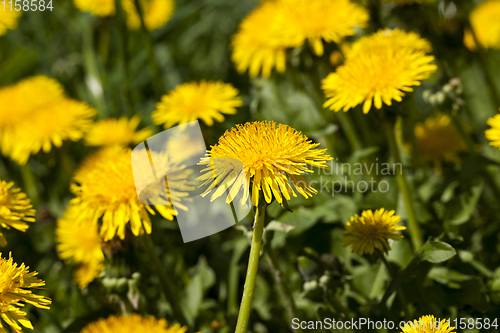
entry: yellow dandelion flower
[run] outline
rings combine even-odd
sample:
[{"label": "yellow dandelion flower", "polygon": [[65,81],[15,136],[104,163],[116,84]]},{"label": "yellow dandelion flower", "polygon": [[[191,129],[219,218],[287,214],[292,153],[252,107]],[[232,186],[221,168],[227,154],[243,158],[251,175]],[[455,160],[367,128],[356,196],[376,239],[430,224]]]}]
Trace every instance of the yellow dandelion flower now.
[{"label": "yellow dandelion flower", "polygon": [[[146,28],[151,31],[161,27],[169,21],[172,15],[174,8],[174,0],[140,0],[141,7]],[[115,0],[74,0],[75,6],[81,11],[86,11],[91,13],[94,15],[103,17],[115,15],[116,9],[115,4]],[[122,6],[127,15],[127,26],[131,29],[138,29],[141,25],[139,16],[135,5],[134,0],[122,0]]]},{"label": "yellow dandelion flower", "polygon": [[[486,48],[500,48],[500,0],[489,0],[481,3],[474,9],[470,15],[470,22],[479,43]],[[470,30],[466,30],[464,36],[464,44],[471,50],[475,50],[477,47],[475,40]]]},{"label": "yellow dandelion flower", "polygon": [[407,229],[403,226],[397,226],[400,221],[400,216],[394,215],[396,211],[388,211],[382,208],[374,212],[371,210],[366,210],[361,213],[361,216],[356,215],[349,220],[346,224],[346,229],[343,233],[346,235],[342,240],[344,247],[352,246],[352,251],[362,255],[366,253],[372,254],[375,249],[385,252],[389,251],[391,248],[388,242],[389,239],[398,240],[403,237],[398,231]]},{"label": "yellow dandelion flower", "polygon": [[251,77],[257,77],[262,70],[263,77],[269,77],[274,66],[280,73],[286,69],[286,49],[297,47],[308,41],[317,55],[323,55],[323,41],[339,43],[344,37],[354,35],[356,27],[364,27],[369,19],[368,12],[362,7],[347,0],[278,0],[276,1],[267,1],[247,16],[241,23],[238,31],[233,40],[233,49],[232,60],[237,66],[237,70],[242,73],[248,70]]},{"label": "yellow dandelion flower", "polygon": [[129,315],[111,316],[106,319],[100,319],[88,325],[79,332],[82,333],[113,333],[117,332],[124,333],[146,332],[163,333],[184,333],[187,331],[187,327],[181,327],[179,324],[171,325],[164,319],[157,319],[153,317],[146,317],[136,314]]},{"label": "yellow dandelion flower", "polygon": [[59,257],[67,262],[71,262],[78,266],[75,275],[75,279],[82,290],[92,281],[104,270],[104,255],[101,248],[102,239],[99,234],[97,224],[93,223],[91,219],[81,220],[76,216],[76,212],[73,207],[69,207],[63,218],[57,220],[56,235],[56,248],[59,253]]},{"label": "yellow dandelion flower", "polygon": [[406,5],[419,4],[423,2],[423,0],[384,0],[387,2],[396,3],[394,4],[401,5]]},{"label": "yellow dandelion flower", "polygon": [[[413,90],[412,86],[421,85],[420,81],[428,78],[438,67],[431,63],[435,58],[410,47],[400,47],[407,42],[401,41],[392,46],[381,39],[380,43],[382,47],[369,47],[363,52],[350,56],[344,64],[337,68],[336,72],[330,73],[322,82],[322,87],[328,100],[324,103],[324,107],[328,107],[336,112],[341,110],[346,111],[363,103],[363,112],[368,113],[373,103],[378,110],[382,108],[383,103],[390,106],[393,100],[400,102],[405,93]],[[393,39],[392,34],[385,32],[386,38]],[[414,39],[406,34],[402,34],[401,38],[408,37],[410,41]],[[373,38],[379,39],[381,35],[375,34]],[[361,41],[365,44],[369,44],[366,39]],[[353,49],[358,48],[355,42]]]},{"label": "yellow dandelion flower", "polygon": [[115,14],[115,0],[74,0],[74,4],[80,11],[89,12],[94,15],[103,17],[110,16]]},{"label": "yellow dandelion flower", "polygon": [[418,123],[415,127],[416,144],[418,151],[418,156],[425,161],[435,161],[446,160],[452,162],[456,162],[459,160],[458,153],[465,150],[465,146],[459,134],[453,125],[450,116],[443,114],[439,114],[435,116],[427,118],[424,123]]},{"label": "yellow dandelion flower", "polygon": [[161,102],[157,103],[156,109],[152,114],[153,121],[158,125],[163,124],[165,129],[169,128],[177,124],[181,124],[186,123],[200,119],[209,126],[213,126],[214,120],[221,122],[225,119],[223,114],[236,114],[236,108],[243,105],[241,98],[237,96],[239,91],[231,85],[221,82],[202,81],[185,83],[178,86],[172,91],[162,97]]},{"label": "yellow dandelion flower", "polygon": [[45,282],[37,278],[38,272],[29,272],[29,267],[26,267],[23,262],[20,266],[14,262],[10,254],[9,259],[3,258],[0,252],[0,319],[0,332],[5,332],[5,328],[4,323],[11,327],[12,330],[17,333],[22,333],[22,326],[26,328],[33,329],[31,322],[26,317],[26,312],[19,309],[27,304],[44,309],[48,309],[51,302],[49,298],[39,295],[33,293],[31,289],[37,289],[45,286]]},{"label": "yellow dandelion flower", "polygon": [[488,119],[487,124],[492,127],[491,128],[485,131],[486,138],[490,141],[491,146],[500,148],[500,114]]},{"label": "yellow dandelion flower", "polygon": [[[29,226],[26,222],[35,222],[34,216],[36,212],[26,194],[22,192],[19,188],[13,189],[14,183],[1,180],[0,183],[0,227],[7,229],[13,228],[20,231],[25,232]],[[8,244],[3,234],[0,231],[0,248]]]},{"label": "yellow dandelion flower", "polygon": [[17,11],[12,8],[12,11],[10,5],[6,1],[5,6],[5,11],[3,5],[4,4],[0,5],[0,36],[7,34],[7,30],[13,30],[17,28],[19,19],[22,14],[22,11]]},{"label": "yellow dandelion flower", "polygon": [[[144,19],[144,23],[147,29],[151,31],[159,28],[165,25],[171,18],[174,8],[174,0],[140,0],[141,7]],[[136,29],[140,28],[141,24],[139,16],[134,0],[123,0],[124,9],[127,14],[127,24],[130,29]]]},{"label": "yellow dandelion flower", "polygon": [[403,49],[414,52],[420,52],[428,53],[432,51],[432,46],[426,39],[422,38],[417,34],[413,32],[406,32],[397,28],[395,29],[383,29],[371,35],[362,37],[352,44],[347,48],[343,48],[345,54],[347,58],[352,58],[360,54],[377,52],[377,51],[389,48],[398,49]]},{"label": "yellow dandelion flower", "polygon": [[[131,155],[132,150],[114,146],[97,152],[86,160],[75,174],[71,188],[76,197],[70,203],[81,220],[88,218],[96,224],[98,219],[102,219],[102,224],[100,228],[100,234],[106,242],[116,235],[124,240],[126,227],[129,223],[132,231],[136,236],[144,232],[151,233],[151,223],[148,213],[155,214],[150,206],[141,202],[138,196],[132,170],[132,158],[141,154]],[[170,203],[175,202],[176,207],[183,207],[181,201],[188,196],[187,191],[191,190],[192,186],[183,172],[176,177],[168,178],[168,196]],[[163,153],[150,152],[155,164],[157,175],[164,175],[173,167]],[[143,176],[143,180],[135,178],[135,182],[149,184],[148,176],[151,172],[149,164],[145,165],[144,160],[134,164],[146,167],[150,170],[137,170],[136,177]],[[156,210],[167,219],[172,220],[176,212],[171,205],[155,205]]]},{"label": "yellow dandelion flower", "polygon": [[301,36],[301,40],[308,40],[315,54],[319,56],[323,55],[323,40],[328,43],[331,42],[340,43],[343,38],[347,36],[351,36],[355,34],[355,27],[364,28],[369,20],[369,15],[366,9],[348,0],[280,0],[286,4],[287,10],[291,13],[287,15],[288,19],[287,29],[290,29],[289,34]]},{"label": "yellow dandelion flower", "polygon": [[284,1],[267,1],[252,12],[240,23],[238,31],[232,41],[232,59],[235,64],[238,72],[243,73],[248,69],[250,77],[257,77],[261,71],[264,77],[269,77],[273,68],[280,72],[284,72],[286,67],[286,49],[292,47],[297,47],[301,45],[303,41],[301,36],[287,33],[288,18],[285,8],[287,8]]},{"label": "yellow dandelion flower", "polygon": [[[315,149],[320,143],[313,143],[300,132],[288,126],[270,121],[245,123],[225,132],[216,145],[212,146],[207,155],[199,164],[208,166],[200,172],[207,172],[199,177],[198,181],[205,181],[204,185],[211,184],[203,195],[207,195],[218,183],[222,183],[231,188],[228,200],[232,200],[245,182],[245,177],[249,185],[253,180],[252,191],[252,202],[257,207],[259,200],[259,192],[262,191],[266,202],[271,203],[273,196],[279,203],[283,203],[283,197],[287,200],[296,195],[290,183],[294,185],[295,189],[306,198],[310,197],[318,192],[306,182],[301,174],[314,172],[307,167],[329,168],[325,163],[332,158],[324,154],[327,149]],[[226,158],[238,160],[243,164],[244,172],[229,163],[217,167],[216,174],[216,182],[213,178],[212,162],[213,158]],[[249,196],[249,188],[245,187],[242,202],[246,202]],[[222,195],[222,191],[218,190],[213,193],[211,201]],[[218,189],[225,189],[223,185]]]},{"label": "yellow dandelion flower", "polygon": [[60,147],[65,140],[76,141],[83,137],[83,133],[91,125],[91,119],[95,116],[96,110],[83,103],[65,97],[61,84],[50,78],[42,76],[38,76],[21,81],[14,85],[0,89],[0,140],[2,144],[2,153],[9,156],[20,165],[25,164],[30,156],[40,151],[49,152],[52,146]]},{"label": "yellow dandelion flower", "polygon": [[130,119],[126,117],[121,117],[120,119],[110,118],[99,121],[93,124],[86,134],[85,141],[86,145],[91,146],[109,146],[113,145],[126,146],[130,144],[136,144],[145,140],[153,135],[153,131],[148,127],[136,132],[136,129],[139,124],[140,120],[139,116],[135,116]]},{"label": "yellow dandelion flower", "polygon": [[428,316],[423,316],[418,319],[413,321],[413,323],[406,323],[402,329],[404,331],[401,333],[455,333],[451,332],[456,328],[454,327],[450,327],[449,321],[448,323],[446,319],[440,321],[432,315],[426,315]]}]

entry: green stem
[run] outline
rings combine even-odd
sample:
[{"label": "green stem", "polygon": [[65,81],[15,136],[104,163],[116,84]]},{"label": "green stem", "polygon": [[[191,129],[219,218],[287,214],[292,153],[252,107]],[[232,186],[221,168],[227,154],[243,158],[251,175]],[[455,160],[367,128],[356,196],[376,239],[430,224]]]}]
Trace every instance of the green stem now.
[{"label": "green stem", "polygon": [[250,254],[246,277],[242,299],[236,327],[235,333],[245,333],[248,328],[248,324],[251,310],[256,278],[259,264],[259,259],[262,241],[266,204],[261,202],[257,207],[254,223],[254,230],[251,245]]},{"label": "green stem", "polygon": [[165,272],[163,268],[164,266],[160,259],[158,254],[156,250],[152,239],[149,234],[145,233],[142,237],[144,246],[152,262],[151,268],[154,269],[160,281],[160,285],[163,293],[166,299],[169,303],[172,309],[174,315],[181,325],[186,326],[189,324],[180,305],[178,302],[179,298],[176,294],[174,287],[174,285]]},{"label": "green stem", "polygon": [[[451,116],[452,122],[460,137],[465,144],[470,154],[478,156],[478,152],[475,151],[474,147],[474,143],[469,136],[464,128],[462,123],[457,115],[453,114]],[[500,189],[494,177],[489,170],[485,168],[484,172],[481,173],[481,175],[484,179],[486,183],[493,193],[500,202]]]},{"label": "green stem", "polygon": [[23,181],[24,187],[23,189],[30,199],[33,205],[36,205],[39,201],[39,193],[37,185],[37,182],[33,173],[29,166],[27,164],[21,167],[21,174]]},{"label": "green stem", "polygon": [[149,61],[149,65],[151,70],[153,87],[157,98],[159,100],[165,91],[164,85],[162,80],[161,75],[157,61],[154,51],[153,41],[151,34],[147,28],[144,20],[142,8],[140,5],[140,0],[134,0],[135,5],[140,19],[141,25],[141,29],[146,50]]},{"label": "green stem", "polygon": [[469,20],[467,23],[477,47],[477,52],[476,52],[479,63],[483,72],[492,101],[495,103],[495,107],[494,114],[498,113],[496,107],[500,106],[500,98],[497,91],[494,79],[491,72],[488,68],[489,62],[489,58],[487,52],[481,44],[480,44],[476,34]]},{"label": "green stem", "polygon": [[398,146],[396,141],[394,128],[390,121],[385,121],[386,132],[392,156],[395,164],[399,164],[401,172],[396,173],[397,180],[399,189],[403,196],[408,217],[410,235],[415,252],[423,245],[422,236],[417,220],[413,198],[409,184],[406,177],[406,172],[401,159]]},{"label": "green stem", "polygon": [[[264,257],[271,272],[276,283],[277,289],[286,309],[288,316],[288,321],[291,322],[295,318],[299,318],[294,300],[291,291],[281,273],[276,256],[272,248],[268,247],[264,253]],[[302,330],[292,328],[292,331],[297,333],[302,332]]]},{"label": "green stem", "polygon": [[93,34],[92,28],[89,22],[85,27],[83,35],[83,49],[84,63],[86,74],[86,79],[92,82],[93,80],[95,84],[98,84],[101,90],[99,93],[96,88],[93,92],[91,89],[91,94],[98,112],[99,118],[104,119],[108,114],[108,110],[103,94],[103,88],[101,75],[99,71],[98,61],[96,55],[94,51],[92,34]]},{"label": "green stem", "polygon": [[[132,91],[130,81],[129,61],[127,52],[128,48],[127,37],[127,27],[125,21],[125,14],[122,5],[122,0],[115,0],[116,7],[117,11],[117,19],[119,23],[116,28],[116,33],[118,37],[119,52],[121,65],[125,78],[123,85],[123,97],[128,110],[128,115],[133,115],[136,113],[132,99]],[[121,109],[119,106],[118,110],[119,114]]]},{"label": "green stem", "polygon": [[[407,317],[411,317],[413,316],[413,312],[407,301],[403,291],[401,287],[399,287],[397,291],[398,296],[400,300],[400,301],[406,310],[407,312]],[[386,268],[391,278],[395,278],[395,272],[393,272],[384,254],[384,253],[379,250],[377,250],[378,255],[380,258],[383,264]]]},{"label": "green stem", "polygon": [[362,148],[362,144],[357,134],[353,123],[350,117],[345,112],[341,111],[336,113],[337,118],[339,121],[341,126],[344,131],[351,146],[353,150],[358,150]]}]

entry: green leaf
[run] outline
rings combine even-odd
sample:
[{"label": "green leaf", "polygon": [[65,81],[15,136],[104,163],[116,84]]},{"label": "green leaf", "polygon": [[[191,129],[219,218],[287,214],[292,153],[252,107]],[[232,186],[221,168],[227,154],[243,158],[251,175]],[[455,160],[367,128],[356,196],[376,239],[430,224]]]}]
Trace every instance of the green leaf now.
[{"label": "green leaf", "polygon": [[438,263],[443,262],[451,258],[456,255],[455,249],[450,245],[444,242],[428,240],[422,247],[419,251],[422,256],[422,260],[424,260],[433,263]]}]

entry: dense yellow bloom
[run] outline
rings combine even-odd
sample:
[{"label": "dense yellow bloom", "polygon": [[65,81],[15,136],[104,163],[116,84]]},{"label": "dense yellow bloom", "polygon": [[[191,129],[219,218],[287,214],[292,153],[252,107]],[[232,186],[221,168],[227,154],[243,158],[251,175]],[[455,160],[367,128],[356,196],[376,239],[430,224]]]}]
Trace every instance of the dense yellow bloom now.
[{"label": "dense yellow bloom", "polygon": [[424,123],[420,123],[416,125],[415,130],[416,144],[418,151],[418,155],[421,159],[429,161],[436,161],[445,160],[453,162],[458,161],[458,153],[464,150],[465,146],[459,134],[453,125],[449,116],[444,114],[440,114],[433,117],[427,118]]},{"label": "dense yellow bloom", "polygon": [[65,140],[76,141],[83,137],[83,133],[91,124],[91,119],[95,116],[96,110],[83,103],[65,97],[62,86],[56,80],[43,76],[36,76],[22,81],[14,85],[0,89],[0,139],[3,154],[10,156],[13,160],[22,165],[26,163],[30,155],[37,153],[41,150],[49,152],[52,146],[60,147]]},{"label": "dense yellow bloom", "polygon": [[65,214],[64,218],[58,219],[57,223],[56,232],[57,251],[59,252],[59,257],[67,262],[71,262],[78,266],[75,274],[75,278],[80,288],[83,289],[99,275],[104,269],[104,256],[101,247],[102,240],[99,234],[97,224],[93,223],[91,219],[81,220],[75,215],[76,211],[70,207],[70,208]]},{"label": "dense yellow bloom", "polygon": [[[174,0],[140,0],[141,7],[145,25],[148,30],[153,30],[161,27],[169,21],[172,15],[174,7]],[[93,15],[100,16],[110,16],[114,15],[116,11],[115,4],[115,0],[74,0],[76,6],[79,10],[91,12]],[[130,29],[138,29],[141,25],[139,16],[134,0],[122,0],[122,6],[127,15],[127,24]]]},{"label": "dense yellow bloom", "polygon": [[[174,0],[140,0],[140,3],[144,19],[144,23],[147,29],[151,31],[159,28],[165,25],[170,19],[173,13],[174,7]],[[140,28],[141,22],[134,0],[126,0],[122,3],[127,14],[127,24],[129,28],[134,29]]]},{"label": "dense yellow bloom", "polygon": [[200,119],[209,126],[213,126],[214,120],[221,122],[225,119],[223,114],[236,114],[236,107],[242,106],[242,101],[238,94],[238,90],[230,84],[226,84],[222,82],[200,81],[202,82],[191,82],[182,84],[176,87],[176,89],[163,96],[161,102],[157,103],[156,109],[152,114],[153,121],[157,124],[163,124],[166,129],[178,124],[186,123]]},{"label": "dense yellow bloom", "polygon": [[323,54],[323,42],[340,42],[343,37],[354,35],[354,27],[364,27],[369,18],[368,14],[365,9],[347,0],[277,0],[275,1],[267,1],[247,16],[241,23],[232,43],[233,49],[232,60],[236,65],[238,71],[242,73],[248,70],[251,77],[257,77],[262,70],[262,76],[269,77],[274,66],[280,72],[284,72],[286,65],[286,49],[298,47],[308,40],[317,56]]},{"label": "dense yellow bloom", "polygon": [[440,321],[432,315],[428,315],[426,316],[421,316],[418,320],[414,320],[412,324],[406,323],[402,329],[404,331],[401,333],[455,333],[453,331],[456,327],[450,327],[449,322],[445,319]]},{"label": "dense yellow bloom", "polygon": [[162,333],[184,333],[187,331],[187,327],[181,327],[179,324],[171,325],[164,319],[157,319],[153,317],[146,317],[136,314],[131,315],[111,316],[106,319],[100,319],[86,326],[80,333],[134,333],[139,332]]},{"label": "dense yellow bloom", "polygon": [[[34,216],[36,212],[26,194],[22,192],[19,188],[13,189],[14,183],[1,180],[0,183],[0,227],[7,229],[13,228],[23,232],[27,230],[29,226],[26,222],[35,222]],[[0,231],[0,248],[8,244],[3,234]]]},{"label": "dense yellow bloom", "polygon": [[3,258],[0,252],[0,319],[0,332],[5,332],[4,322],[10,326],[13,331],[17,333],[22,333],[22,326],[26,328],[33,329],[31,322],[26,317],[26,312],[20,310],[20,308],[28,304],[44,309],[48,309],[51,303],[50,299],[44,296],[33,294],[32,289],[36,289],[45,286],[45,282],[35,277],[39,273],[35,272],[29,272],[29,267],[26,267],[23,262],[20,266],[14,262],[10,254],[8,259]]},{"label": "dense yellow bloom", "polygon": [[486,137],[490,142],[491,146],[500,148],[500,114],[488,119],[487,124],[492,127],[491,128],[485,131]]},{"label": "dense yellow bloom", "polygon": [[307,40],[316,54],[320,56],[323,54],[323,40],[328,43],[331,42],[340,43],[343,38],[347,36],[351,36],[355,34],[354,27],[365,27],[369,19],[369,14],[364,8],[347,0],[280,0],[286,4],[286,11],[289,11],[287,24],[285,28],[290,30],[288,34],[300,36],[303,41]]},{"label": "dense yellow bloom", "polygon": [[372,53],[389,48],[396,49],[403,49],[414,52],[420,52],[428,53],[432,51],[432,46],[427,40],[422,38],[417,34],[413,32],[406,32],[397,28],[395,29],[387,29],[381,30],[371,35],[362,37],[348,47],[342,47],[347,58],[351,58],[364,53]]},{"label": "dense yellow bloom", "polygon": [[283,1],[267,1],[253,11],[240,23],[239,30],[233,38],[232,45],[233,50],[232,59],[236,66],[238,72],[242,73],[248,70],[251,77],[257,77],[262,69],[262,76],[269,77],[273,68],[276,67],[277,71],[284,72],[286,67],[286,49],[290,47],[299,47],[303,42],[300,36],[291,34],[285,34],[285,28],[288,23],[286,8]]},{"label": "dense yellow bloom", "polygon": [[11,10],[11,5],[6,2],[5,3],[5,11],[4,8],[4,4],[0,4],[0,36],[5,35],[7,31],[7,30],[11,30],[16,29],[18,25],[18,21],[22,13],[22,11]]},{"label": "dense yellow bloom", "polygon": [[[90,219],[95,223],[102,218],[102,224],[100,228],[100,234],[106,242],[116,235],[124,240],[126,227],[129,223],[132,231],[136,236],[144,232],[151,233],[151,223],[148,213],[155,214],[150,206],[140,201],[137,193],[132,170],[131,150],[115,146],[100,151],[89,157],[81,166],[74,176],[71,190],[77,196],[69,203],[74,207],[70,207],[81,220]],[[176,207],[182,207],[181,200],[188,196],[186,192],[192,189],[186,175],[181,173],[168,179],[168,194],[170,203],[175,202]],[[168,159],[161,153],[151,152],[158,175],[163,175],[173,167]],[[152,172],[148,162],[146,166],[144,161],[135,164],[149,169],[137,170],[136,177],[143,176],[144,179],[134,179],[138,183],[149,183],[148,175]],[[175,213],[173,206],[166,205],[155,205],[156,210],[167,219],[172,220]]]},{"label": "dense yellow bloom", "polygon": [[389,239],[396,240],[404,237],[396,232],[407,228],[403,226],[397,226],[400,221],[400,216],[394,215],[396,211],[388,211],[382,208],[374,212],[371,210],[366,210],[361,213],[361,216],[356,215],[349,220],[346,224],[345,236],[342,240],[344,247],[352,246],[352,251],[362,255],[366,253],[372,254],[375,249],[385,252],[389,251],[391,248],[388,242]]},{"label": "dense yellow bloom", "polygon": [[[488,0],[479,4],[470,15],[470,23],[480,44],[486,48],[500,48],[500,0]],[[471,50],[475,50],[477,46],[471,31],[466,29],[464,36],[464,44]]]},{"label": "dense yellow bloom", "polygon": [[[336,72],[330,73],[322,82],[322,87],[328,100],[324,103],[324,107],[328,107],[336,112],[341,110],[346,111],[363,103],[363,112],[368,113],[373,103],[378,110],[382,108],[383,103],[390,106],[393,100],[400,102],[405,93],[413,90],[412,86],[421,85],[420,81],[428,78],[438,67],[432,63],[435,57],[427,55],[412,43],[415,39],[414,34],[409,34],[398,31],[385,30],[368,37],[374,39],[375,43],[369,39],[362,39],[352,46],[351,54],[343,65],[337,68]],[[393,33],[401,39],[395,44],[390,43],[395,39]]]},{"label": "dense yellow bloom", "polygon": [[86,11],[90,12],[94,15],[103,17],[113,15],[115,14],[115,0],[74,0],[75,6],[81,11]]},{"label": "dense yellow bloom", "polygon": [[127,146],[130,144],[136,144],[145,140],[153,135],[153,131],[148,127],[136,132],[136,129],[139,124],[140,120],[139,116],[135,116],[130,119],[126,117],[121,117],[120,119],[112,118],[108,118],[94,123],[86,135],[85,139],[85,143],[90,146],[110,146],[114,145]]},{"label": "dense yellow bloom", "polygon": [[[212,195],[211,199],[214,200],[222,195],[222,191],[226,188],[231,188],[227,201],[231,201],[239,191],[246,179],[248,185],[253,179],[252,196],[252,203],[257,207],[259,200],[259,191],[263,192],[266,202],[270,203],[273,196],[279,203],[283,202],[283,197],[290,201],[290,195],[296,197],[292,184],[300,194],[307,198],[318,192],[305,181],[302,174],[313,172],[306,165],[321,168],[329,168],[324,164],[332,158],[324,154],[327,149],[313,149],[320,145],[313,143],[300,132],[286,125],[280,124],[276,125],[273,121],[263,121],[238,125],[225,133],[202,160],[200,164],[208,167],[200,172],[207,172],[197,180],[204,181],[204,185],[212,183],[203,195],[207,195],[218,183],[226,185],[218,188]],[[243,165],[244,171],[231,163],[218,163],[215,171],[216,182],[214,178],[211,159],[224,158],[239,160]],[[249,188],[245,187],[242,201],[246,202],[249,195]]]},{"label": "dense yellow bloom", "polygon": [[421,3],[424,1],[422,0],[384,0],[387,2],[391,2],[400,5],[408,5]]}]

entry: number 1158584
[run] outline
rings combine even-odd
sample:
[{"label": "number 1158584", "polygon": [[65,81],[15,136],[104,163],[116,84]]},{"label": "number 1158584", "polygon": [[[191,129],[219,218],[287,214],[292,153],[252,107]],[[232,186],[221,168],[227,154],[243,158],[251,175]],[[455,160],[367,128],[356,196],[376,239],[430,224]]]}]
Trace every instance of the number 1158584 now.
[{"label": "number 1158584", "polygon": [[52,0],[47,1],[41,0],[3,0],[0,4],[0,10],[7,11],[43,11],[48,10],[53,11]]}]

